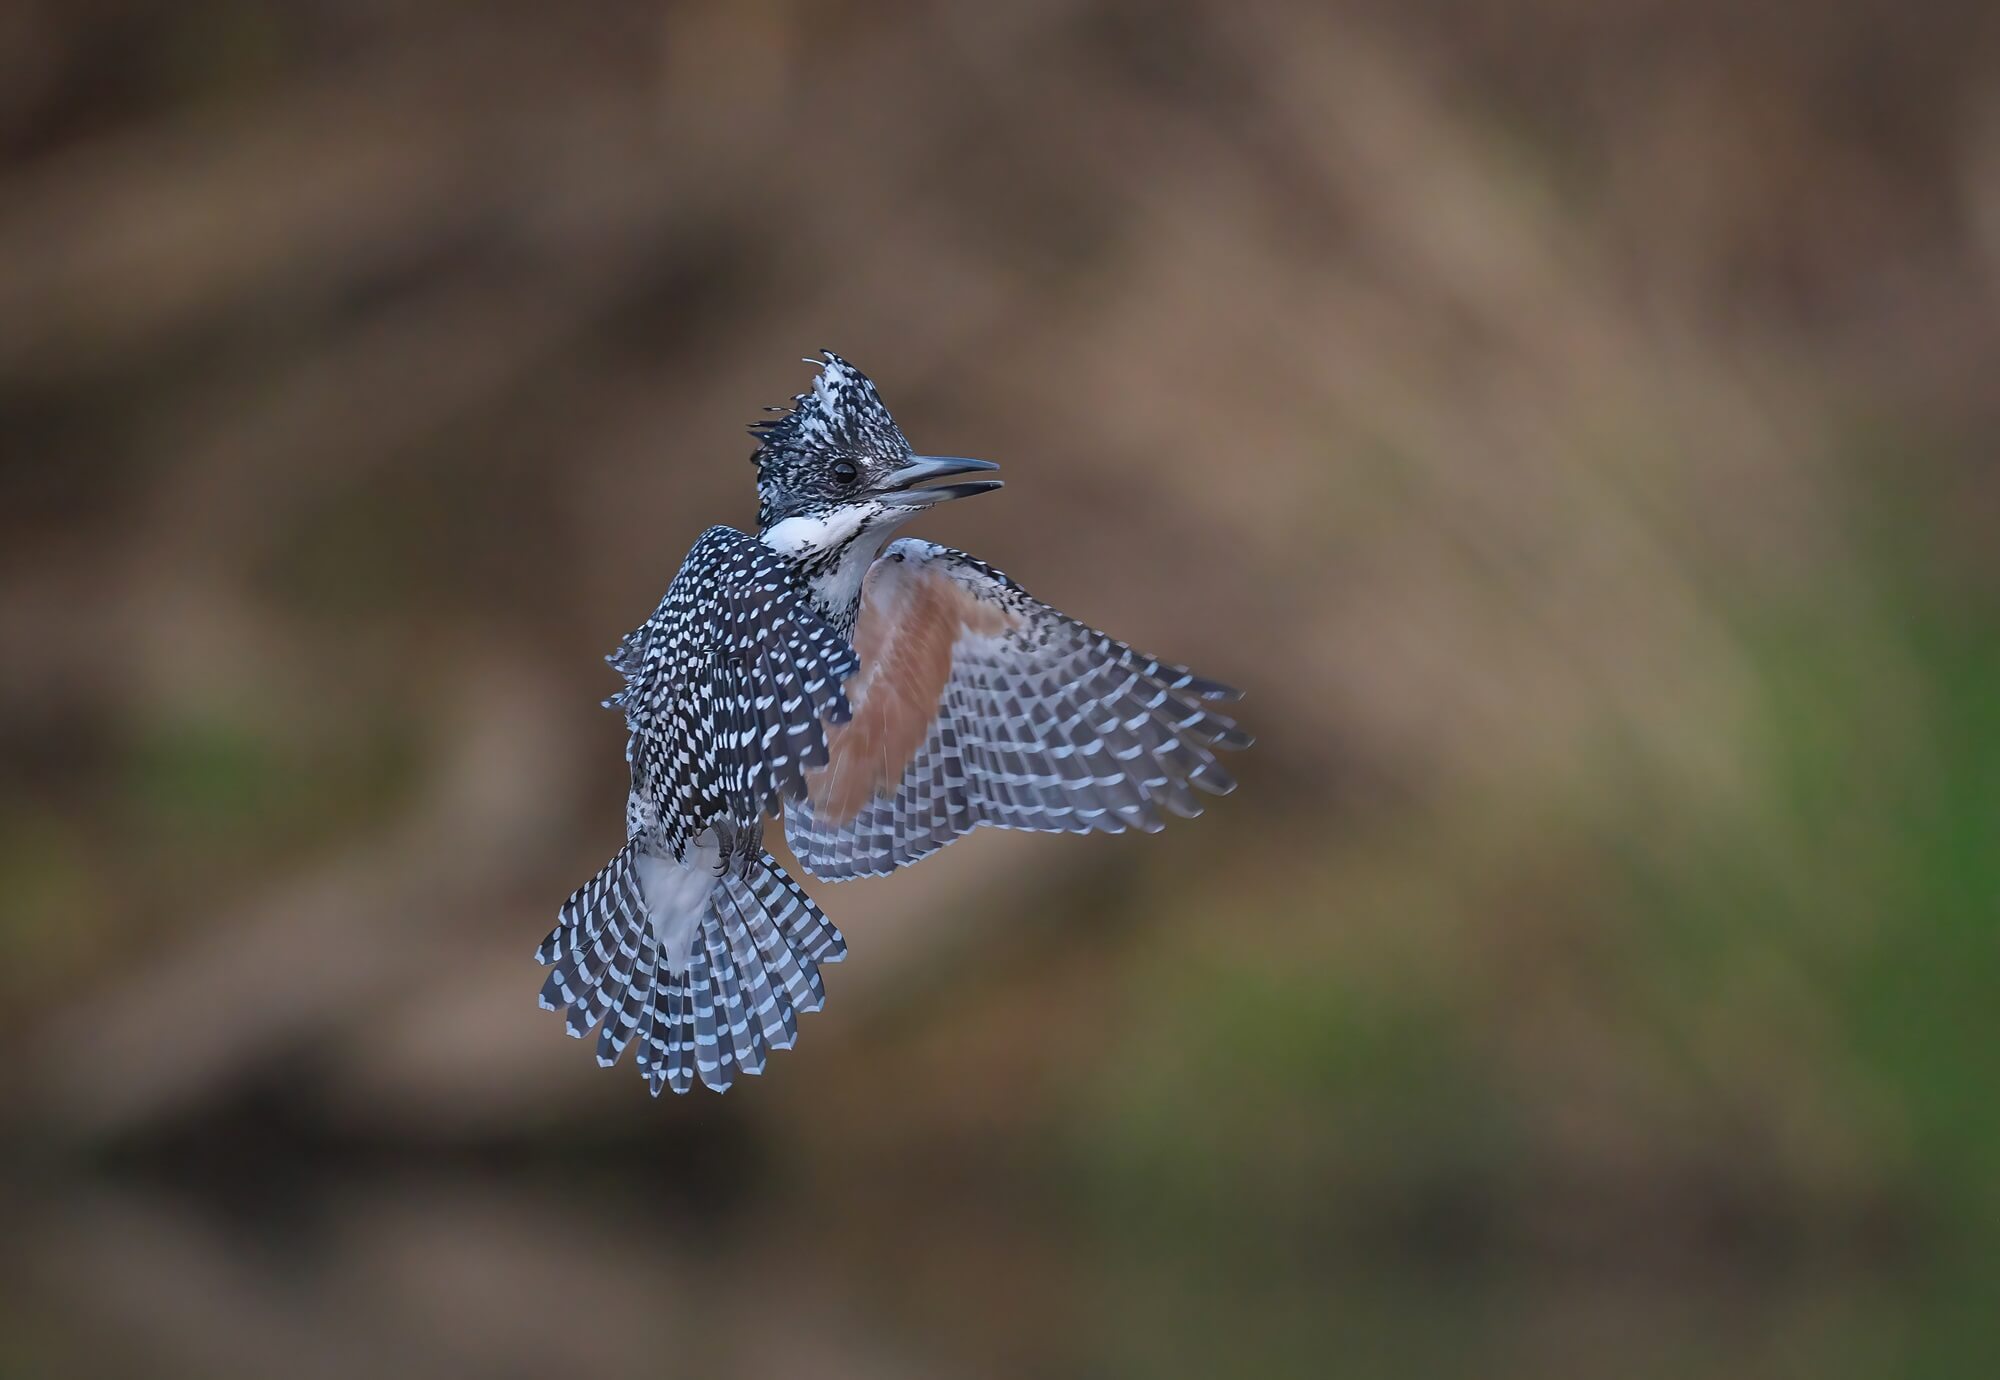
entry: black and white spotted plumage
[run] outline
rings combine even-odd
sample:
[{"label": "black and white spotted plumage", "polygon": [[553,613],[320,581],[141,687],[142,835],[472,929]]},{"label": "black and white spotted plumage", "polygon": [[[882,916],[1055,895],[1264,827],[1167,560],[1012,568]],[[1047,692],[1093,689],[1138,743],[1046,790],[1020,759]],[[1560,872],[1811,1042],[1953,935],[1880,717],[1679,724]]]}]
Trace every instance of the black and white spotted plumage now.
[{"label": "black and white spotted plumage", "polygon": [[819,968],[845,955],[841,934],[762,846],[765,820],[782,811],[793,850],[813,874],[829,881],[894,871],[980,826],[1059,832],[1158,830],[1163,814],[1197,815],[1200,795],[1234,788],[1215,752],[1249,745],[1249,737],[1214,706],[1236,692],[1140,653],[1034,599],[999,571],[964,553],[918,541],[889,542],[897,528],[932,505],[1000,488],[989,461],[915,454],[867,376],[828,352],[811,387],[776,419],[757,426],[758,534],[713,527],[697,541],[654,613],[607,658],[626,682],[606,703],[625,712],[631,777],[625,847],[564,905],[537,958],[550,969],[540,999],[580,1038],[596,1031],[599,1063],[613,1065],[629,1044],[650,1091],[726,1088],[797,1038],[797,1014],[818,1009],[825,995]]},{"label": "black and white spotted plumage", "polygon": [[845,954],[840,934],[761,846],[763,823],[786,794],[802,794],[806,771],[826,761],[826,728],[848,716],[843,684],[858,666],[851,644],[812,604],[798,566],[748,534],[717,526],[699,538],[655,612],[607,658],[627,683],[605,703],[626,713],[630,775],[626,848],[567,903],[537,956],[552,969],[543,987],[542,1005],[566,1011],[569,1032],[581,1038],[597,1029],[599,1062],[610,1065],[630,1041],[651,1092],[688,1090],[696,1079],[714,1090],[727,1089],[738,1072],[761,1073],[768,1049],[791,1046],[798,1012],[817,1010],[824,994],[817,968]]},{"label": "black and white spotted plumage", "polygon": [[680,860],[694,836],[719,821],[753,846],[763,819],[782,793],[801,794],[805,769],[825,762],[824,723],[844,721],[849,711],[842,684],[858,667],[852,645],[810,602],[796,566],[756,539],[729,527],[714,527],[696,542],[657,609],[608,659],[628,683],[605,703],[626,711],[632,779],[630,830],[656,840]]}]

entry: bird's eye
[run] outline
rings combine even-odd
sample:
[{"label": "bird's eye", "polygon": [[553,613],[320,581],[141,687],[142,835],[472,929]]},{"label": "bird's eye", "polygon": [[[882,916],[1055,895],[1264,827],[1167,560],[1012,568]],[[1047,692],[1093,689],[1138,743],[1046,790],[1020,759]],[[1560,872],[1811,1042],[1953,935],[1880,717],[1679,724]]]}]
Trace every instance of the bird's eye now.
[{"label": "bird's eye", "polygon": [[849,460],[839,459],[832,463],[830,470],[835,481],[844,487],[853,485],[859,477],[859,470],[856,464]]}]

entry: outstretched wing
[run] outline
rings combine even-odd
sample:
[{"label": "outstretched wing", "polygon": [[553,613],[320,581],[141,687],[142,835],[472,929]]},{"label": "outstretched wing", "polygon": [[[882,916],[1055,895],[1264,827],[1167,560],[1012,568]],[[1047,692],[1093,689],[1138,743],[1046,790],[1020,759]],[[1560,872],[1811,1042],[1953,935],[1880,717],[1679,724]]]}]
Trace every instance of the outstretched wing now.
[{"label": "outstretched wing", "polygon": [[1138,652],[1032,598],[1005,575],[968,554],[907,538],[891,545],[869,573],[854,635],[861,671],[848,687],[853,718],[829,732],[829,760],[808,773],[805,797],[787,802],[787,839],[806,869],[825,881],[881,874],[926,856],[979,825],[1047,832],[1159,830],[1162,811],[1190,817],[1201,812],[1197,791],[1224,794],[1235,786],[1213,750],[1249,746],[1250,736],[1209,705],[1238,692]]},{"label": "outstretched wing", "polygon": [[786,564],[762,542],[729,527],[715,527],[697,542],[652,618],[628,636],[607,660],[625,677],[627,687],[605,702],[626,711],[633,780],[631,834],[660,830],[678,859],[695,834],[722,819],[749,837],[782,797],[804,795],[808,770],[829,760],[825,724],[845,721],[850,706],[841,686],[860,664],[845,636],[814,609]]}]

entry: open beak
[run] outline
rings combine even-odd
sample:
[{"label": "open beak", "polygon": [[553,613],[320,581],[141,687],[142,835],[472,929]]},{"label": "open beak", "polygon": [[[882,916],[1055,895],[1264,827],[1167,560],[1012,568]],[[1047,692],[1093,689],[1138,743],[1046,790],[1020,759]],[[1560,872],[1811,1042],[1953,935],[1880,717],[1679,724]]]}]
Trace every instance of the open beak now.
[{"label": "open beak", "polygon": [[934,481],[966,474],[995,471],[999,468],[994,462],[960,457],[913,456],[908,463],[884,478],[880,500],[890,505],[918,508],[1003,488],[1002,480],[995,478],[929,486]]}]

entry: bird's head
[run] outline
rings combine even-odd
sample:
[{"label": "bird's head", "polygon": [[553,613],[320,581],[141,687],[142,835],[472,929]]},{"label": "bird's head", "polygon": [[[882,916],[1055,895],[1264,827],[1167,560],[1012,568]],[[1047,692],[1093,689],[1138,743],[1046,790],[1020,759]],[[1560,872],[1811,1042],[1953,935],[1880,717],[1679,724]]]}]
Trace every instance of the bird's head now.
[{"label": "bird's head", "polygon": [[941,485],[935,481],[998,469],[989,461],[916,455],[866,376],[830,351],[824,351],[819,373],[808,391],[795,397],[791,407],[770,409],[781,415],[754,425],[759,498],[758,523],[767,541],[804,555],[842,550],[869,533],[882,537],[920,511],[943,502],[1000,488],[999,478],[979,478]]}]

